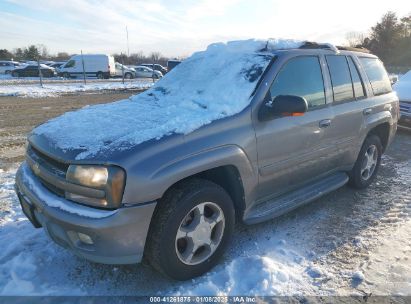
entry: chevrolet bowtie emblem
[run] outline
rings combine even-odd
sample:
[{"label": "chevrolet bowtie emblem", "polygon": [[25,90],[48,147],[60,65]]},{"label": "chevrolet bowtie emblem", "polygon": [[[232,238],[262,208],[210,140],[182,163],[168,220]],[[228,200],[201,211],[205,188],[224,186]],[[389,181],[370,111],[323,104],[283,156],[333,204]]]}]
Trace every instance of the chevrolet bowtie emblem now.
[{"label": "chevrolet bowtie emblem", "polygon": [[34,163],[33,166],[33,170],[36,175],[39,175],[40,173],[40,168],[38,163]]}]

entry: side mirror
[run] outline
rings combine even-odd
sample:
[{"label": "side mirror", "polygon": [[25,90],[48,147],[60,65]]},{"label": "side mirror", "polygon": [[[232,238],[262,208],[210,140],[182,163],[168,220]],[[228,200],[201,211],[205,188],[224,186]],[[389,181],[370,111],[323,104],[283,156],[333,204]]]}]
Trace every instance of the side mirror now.
[{"label": "side mirror", "polygon": [[303,97],[291,95],[278,95],[271,101],[263,105],[260,110],[259,117],[263,121],[271,119],[275,117],[292,116],[302,116],[308,109],[308,104],[305,98]]}]

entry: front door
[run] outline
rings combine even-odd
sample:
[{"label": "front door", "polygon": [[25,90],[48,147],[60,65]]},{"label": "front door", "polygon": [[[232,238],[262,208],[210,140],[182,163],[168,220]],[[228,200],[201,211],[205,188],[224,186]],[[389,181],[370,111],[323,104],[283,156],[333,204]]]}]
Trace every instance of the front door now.
[{"label": "front door", "polygon": [[330,148],[323,140],[333,118],[332,108],[326,104],[325,89],[319,56],[297,56],[286,62],[280,70],[271,86],[264,103],[274,99],[277,95],[292,95],[304,97],[308,103],[308,111],[302,116],[279,117],[266,121],[258,121],[254,123],[256,135],[258,153],[259,183],[258,200],[264,200],[270,196],[288,191],[314,179],[330,169],[328,152]]}]

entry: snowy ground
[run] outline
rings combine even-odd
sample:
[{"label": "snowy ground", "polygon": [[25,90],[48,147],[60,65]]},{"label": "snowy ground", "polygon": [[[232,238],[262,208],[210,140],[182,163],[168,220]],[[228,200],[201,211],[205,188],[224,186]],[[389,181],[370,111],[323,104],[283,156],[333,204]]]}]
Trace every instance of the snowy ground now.
[{"label": "snowy ground", "polygon": [[67,94],[102,91],[140,90],[147,89],[153,85],[153,81],[150,79],[139,79],[129,80],[124,83],[115,79],[115,81],[110,80],[94,82],[89,81],[85,85],[81,82],[75,81],[60,83],[45,83],[42,88],[38,83],[32,83],[26,84],[22,83],[10,85],[0,85],[0,96],[9,96],[32,97],[36,98],[51,97]]},{"label": "snowy ground", "polygon": [[94,264],[80,259],[51,242],[41,229],[34,229],[22,214],[13,190],[14,176],[17,164],[6,171],[0,171],[0,291],[2,295],[135,295],[175,294],[216,295],[369,295],[411,295],[411,134],[400,133],[384,158],[379,177],[369,189],[357,191],[344,187],[313,203],[272,221],[252,226],[238,224],[231,246],[224,259],[212,272],[189,282],[176,282],[165,279],[145,265],[115,266]]}]

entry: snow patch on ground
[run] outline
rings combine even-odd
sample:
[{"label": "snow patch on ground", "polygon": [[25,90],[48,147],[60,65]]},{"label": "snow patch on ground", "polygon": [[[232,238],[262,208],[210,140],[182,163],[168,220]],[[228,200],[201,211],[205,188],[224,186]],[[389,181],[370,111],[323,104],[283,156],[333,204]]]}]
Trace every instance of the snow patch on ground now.
[{"label": "snow patch on ground", "polygon": [[369,189],[358,191],[342,188],[319,200],[275,220],[252,226],[238,225],[225,258],[208,274],[187,282],[178,282],[167,280],[148,267],[142,265],[122,266],[101,265],[84,261],[51,241],[42,229],[34,229],[22,213],[13,188],[16,166],[9,170],[0,170],[0,270],[0,295],[177,295],[248,295],[252,296],[277,295],[295,296],[370,295],[411,295],[411,192],[410,187],[411,161],[396,162],[388,157],[384,157],[379,177]]},{"label": "snow patch on ground", "polygon": [[124,83],[118,82],[92,83],[86,84],[44,84],[42,88],[39,84],[21,85],[12,85],[0,86],[0,96],[13,96],[37,98],[52,97],[72,93],[79,93],[101,91],[110,91],[129,90],[146,89],[151,87],[153,83],[145,81],[133,81]]}]

